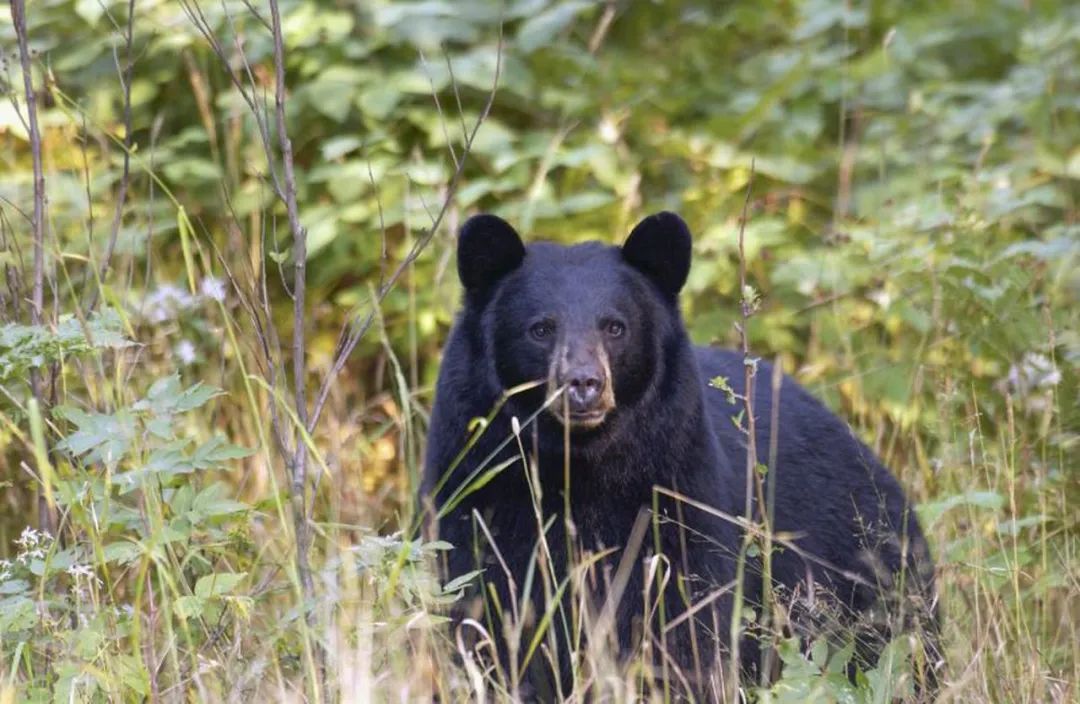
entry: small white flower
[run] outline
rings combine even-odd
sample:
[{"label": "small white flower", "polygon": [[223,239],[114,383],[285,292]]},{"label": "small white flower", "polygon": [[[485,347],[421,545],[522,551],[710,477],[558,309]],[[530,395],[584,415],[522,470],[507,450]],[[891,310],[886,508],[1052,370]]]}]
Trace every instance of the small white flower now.
[{"label": "small white flower", "polygon": [[146,315],[153,322],[160,323],[175,317],[177,312],[193,305],[195,299],[184,289],[170,283],[164,283],[146,297]]},{"label": "small white flower", "polygon": [[25,548],[36,543],[35,530],[28,526],[23,529],[23,530],[19,538],[14,541],[21,548]]},{"label": "small white flower", "polygon": [[67,568],[67,573],[74,579],[76,590],[81,596],[85,585],[88,586],[91,582],[101,586],[102,582],[97,576],[89,565],[84,565],[76,563]]},{"label": "small white flower", "polygon": [[888,309],[890,306],[893,299],[891,293],[884,288],[881,288],[870,292],[867,297],[876,303],[883,309]]},{"label": "small white flower", "polygon": [[196,349],[194,345],[191,341],[184,339],[175,347],[175,353],[183,364],[190,365],[196,361]]},{"label": "small white flower", "polygon": [[223,280],[212,277],[204,277],[200,283],[200,291],[203,296],[218,301],[224,301],[226,294],[226,290]]},{"label": "small white flower", "polygon": [[24,552],[36,547],[46,542],[49,537],[46,533],[37,531],[27,525],[23,530],[19,538],[15,542]]},{"label": "small white flower", "polygon": [[604,116],[601,120],[598,126],[599,135],[602,141],[609,144],[613,144],[618,141],[620,135],[618,126],[613,118],[609,116]]}]

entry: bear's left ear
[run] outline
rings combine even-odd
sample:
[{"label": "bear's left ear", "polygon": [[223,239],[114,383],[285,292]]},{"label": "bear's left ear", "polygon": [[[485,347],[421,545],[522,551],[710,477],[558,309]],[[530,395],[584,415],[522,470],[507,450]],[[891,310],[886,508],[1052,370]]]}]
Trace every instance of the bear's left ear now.
[{"label": "bear's left ear", "polygon": [[625,261],[645,274],[664,292],[672,296],[676,296],[686,282],[691,262],[691,236],[688,226],[677,214],[665,211],[646,217],[632,231],[622,248],[622,254]]},{"label": "bear's left ear", "polygon": [[457,248],[457,262],[459,277],[466,290],[472,291],[486,289],[520,265],[525,255],[525,248],[517,232],[504,220],[492,214],[481,214],[469,218],[461,228]]}]

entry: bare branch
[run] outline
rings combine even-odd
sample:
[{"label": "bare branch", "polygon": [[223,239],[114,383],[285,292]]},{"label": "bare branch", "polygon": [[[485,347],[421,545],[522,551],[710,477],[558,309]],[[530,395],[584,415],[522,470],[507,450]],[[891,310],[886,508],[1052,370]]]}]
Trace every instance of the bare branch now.
[{"label": "bare branch", "polygon": [[[45,215],[45,185],[42,160],[42,142],[38,125],[36,93],[33,86],[31,62],[27,34],[25,11],[25,0],[12,0],[11,12],[16,34],[26,102],[26,125],[29,135],[32,157],[34,201],[33,214],[31,219],[33,243],[33,276],[31,306],[31,324],[38,325],[42,322],[44,279],[44,243],[46,226]],[[39,389],[35,388],[35,397],[38,397]]]},{"label": "bare branch", "polygon": [[[275,106],[278,144],[280,149],[284,181],[284,198],[293,244],[294,271],[293,284],[294,291],[293,354],[294,392],[297,415],[302,425],[307,426],[306,376],[305,372],[306,352],[306,341],[304,333],[305,316],[307,243],[307,232],[300,223],[297,200],[292,145],[287,132],[285,105],[286,98],[284,45],[279,10],[277,0],[270,0],[270,8],[274,47],[275,91]],[[301,505],[306,487],[306,471],[307,453],[304,443],[296,441],[293,471],[293,494],[299,494]],[[308,569],[307,580],[312,579]]]},{"label": "bare branch", "polygon": [[[11,13],[17,41],[26,102],[26,121],[32,153],[33,185],[33,205],[32,228],[33,250],[33,269],[30,316],[32,325],[41,325],[44,300],[44,243],[46,231],[45,202],[45,184],[42,160],[42,141],[38,125],[36,96],[33,84],[25,11],[25,0],[11,0]],[[38,492],[39,528],[51,534],[51,514],[43,492]],[[40,408],[44,408],[40,373],[35,367],[30,374],[31,390]],[[38,467],[39,476],[44,477],[43,468]]]},{"label": "bare branch", "polygon": [[[278,144],[284,181],[283,197],[293,241],[294,276],[293,281],[293,300],[294,304],[292,349],[293,357],[294,397],[297,425],[293,430],[292,482],[290,495],[296,539],[296,565],[305,601],[305,619],[310,627],[315,625],[315,611],[310,607],[314,598],[314,586],[309,557],[311,534],[306,496],[308,488],[307,464],[309,447],[300,433],[308,424],[308,406],[306,384],[306,340],[305,336],[306,300],[307,233],[299,218],[292,144],[287,131],[286,114],[285,51],[278,0],[269,0],[274,49],[275,91],[275,108]],[[324,689],[324,658],[322,646],[316,641],[314,656],[319,680],[312,683],[319,700]]]}]

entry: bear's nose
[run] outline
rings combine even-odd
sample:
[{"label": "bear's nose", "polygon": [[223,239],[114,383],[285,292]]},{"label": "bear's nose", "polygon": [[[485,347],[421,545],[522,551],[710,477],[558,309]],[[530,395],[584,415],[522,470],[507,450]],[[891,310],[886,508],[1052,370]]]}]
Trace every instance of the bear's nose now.
[{"label": "bear's nose", "polygon": [[572,413],[584,413],[595,409],[601,397],[604,386],[604,379],[598,372],[591,370],[578,370],[570,375],[567,385],[566,393],[569,401],[569,408]]}]

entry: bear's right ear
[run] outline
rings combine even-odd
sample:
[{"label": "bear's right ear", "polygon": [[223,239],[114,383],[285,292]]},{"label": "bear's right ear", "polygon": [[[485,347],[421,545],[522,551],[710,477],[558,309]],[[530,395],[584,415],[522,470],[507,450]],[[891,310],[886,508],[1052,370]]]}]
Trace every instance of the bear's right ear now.
[{"label": "bear's right ear", "polygon": [[677,214],[665,211],[644,218],[632,231],[622,248],[622,254],[625,261],[646,275],[665,293],[673,297],[677,295],[686,281],[690,269],[692,242],[688,226]]},{"label": "bear's right ear", "polygon": [[525,255],[525,248],[520,237],[511,225],[495,215],[481,214],[469,218],[461,228],[457,248],[457,262],[459,277],[466,290],[473,291],[486,289],[520,265]]}]

